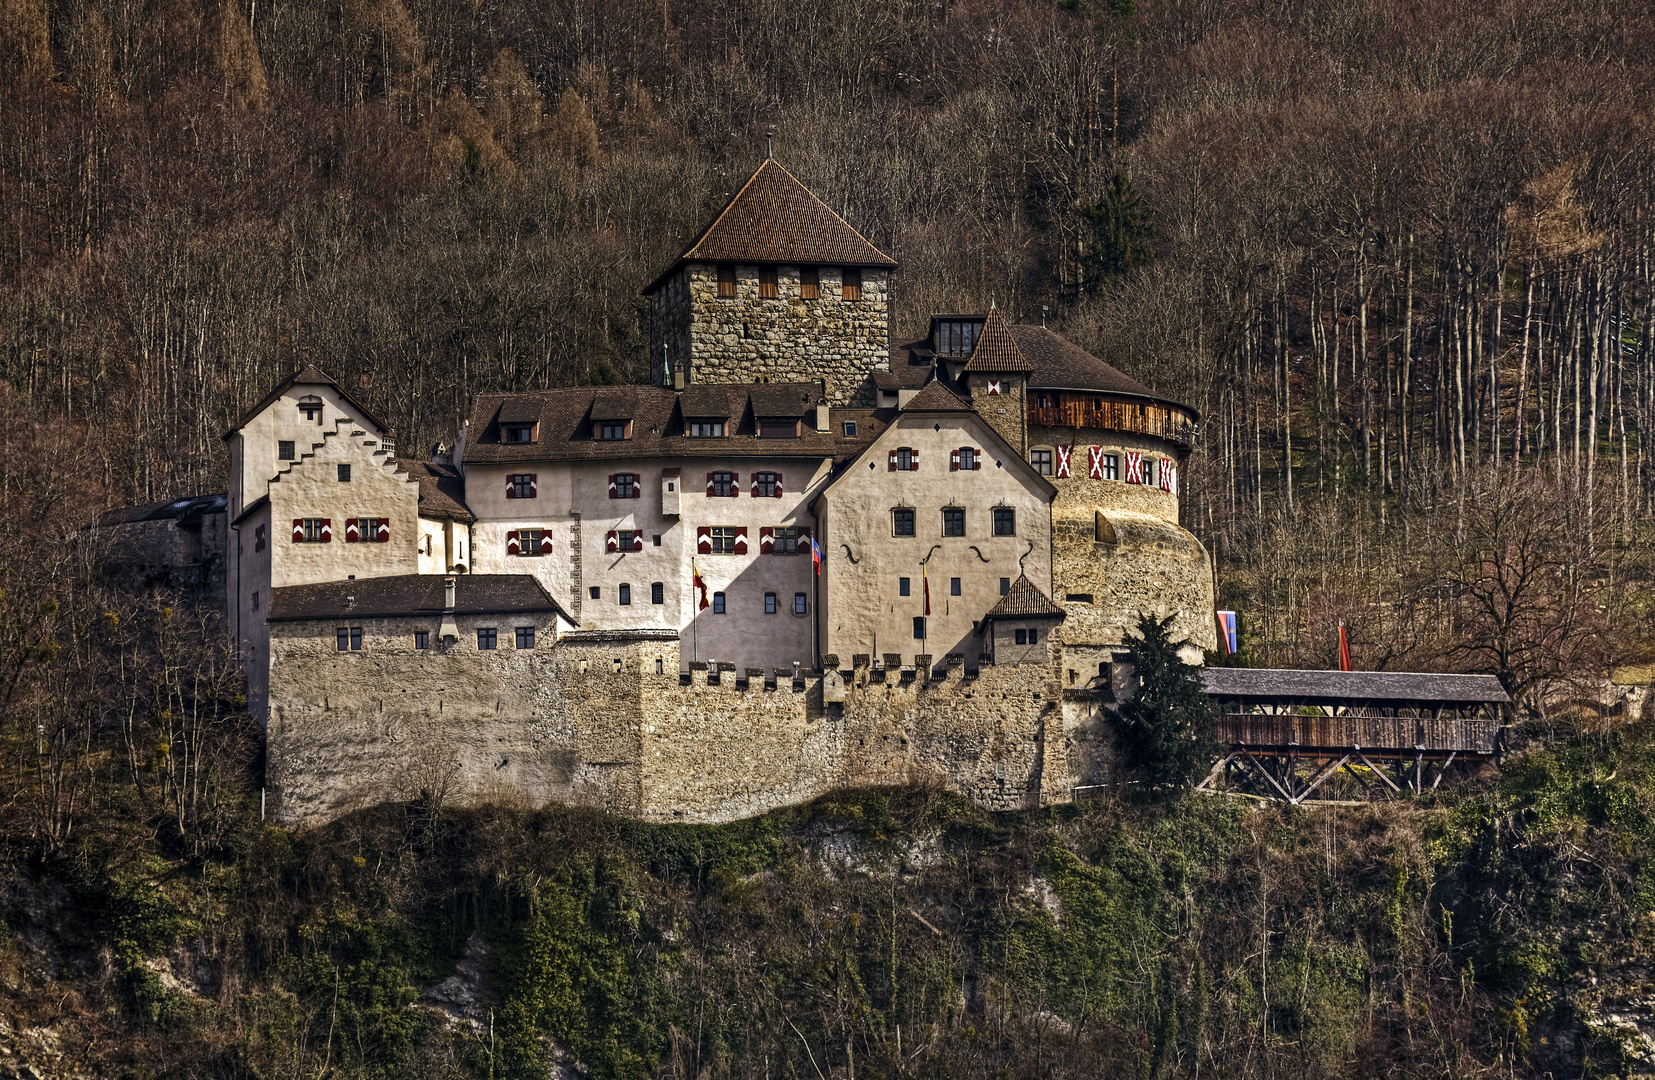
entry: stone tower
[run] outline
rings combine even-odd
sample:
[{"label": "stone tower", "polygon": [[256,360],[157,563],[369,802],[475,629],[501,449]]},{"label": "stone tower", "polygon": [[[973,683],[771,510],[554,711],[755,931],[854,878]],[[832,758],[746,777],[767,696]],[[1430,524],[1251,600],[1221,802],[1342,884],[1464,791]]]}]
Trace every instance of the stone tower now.
[{"label": "stone tower", "polygon": [[765,161],[685,252],[644,291],[651,303],[651,384],[669,386],[702,383],[803,382],[823,379],[830,405],[873,405],[872,371],[889,367],[889,317],[895,261],[878,250],[772,158]]}]

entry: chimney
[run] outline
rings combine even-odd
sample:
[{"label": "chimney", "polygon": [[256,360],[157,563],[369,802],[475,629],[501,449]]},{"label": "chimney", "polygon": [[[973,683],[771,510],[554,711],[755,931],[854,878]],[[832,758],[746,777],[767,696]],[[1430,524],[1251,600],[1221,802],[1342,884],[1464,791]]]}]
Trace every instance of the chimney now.
[{"label": "chimney", "polygon": [[459,631],[454,616],[456,597],[456,578],[450,575],[444,577],[443,583],[444,591],[444,606],[439,631],[439,641],[459,640]]}]

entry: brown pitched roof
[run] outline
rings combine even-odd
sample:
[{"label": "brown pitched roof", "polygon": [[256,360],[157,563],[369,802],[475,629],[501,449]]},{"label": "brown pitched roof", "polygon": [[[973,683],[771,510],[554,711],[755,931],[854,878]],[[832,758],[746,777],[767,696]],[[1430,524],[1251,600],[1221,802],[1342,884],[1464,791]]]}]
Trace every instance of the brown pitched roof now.
[{"label": "brown pitched roof", "polygon": [[421,517],[442,518],[463,522],[473,522],[475,518],[466,505],[464,498],[464,481],[455,467],[410,459],[398,458],[397,463],[398,468],[419,482],[418,512]]},{"label": "brown pitched roof", "polygon": [[998,310],[990,311],[984,323],[971,357],[964,366],[964,370],[970,372],[1030,372],[1034,368],[1024,356],[1015,337]]},{"label": "brown pitched roof", "polygon": [[756,416],[773,418],[792,417],[801,417],[814,410],[824,399],[824,392],[813,384],[796,384],[757,384],[748,388],[748,396]]},{"label": "brown pitched roof", "polygon": [[652,293],[682,264],[688,262],[774,263],[895,267],[896,261],[878,250],[777,162],[767,159],[675,263],[644,290],[645,295]]},{"label": "brown pitched roof", "polygon": [[[271,590],[268,618],[273,621],[399,616],[438,616],[444,611],[444,575],[410,574],[282,587]],[[564,612],[561,606],[532,575],[454,574],[456,585],[455,613],[462,615]]]},{"label": "brown pitched roof", "polygon": [[1398,672],[1354,672],[1316,670],[1221,668],[1205,668],[1199,673],[1206,693],[1214,697],[1245,700],[1313,702],[1506,703],[1510,698],[1496,676]]},{"label": "brown pitched roof", "polygon": [[[582,388],[511,395],[491,394],[477,396],[468,422],[471,435],[464,456],[468,463],[638,459],[652,457],[835,457],[847,452],[837,431],[816,433],[813,422],[805,424],[802,437],[759,439],[752,399],[790,399],[820,401],[821,389],[810,382],[782,384],[725,384],[686,388],[683,397],[666,388],[639,386],[626,388],[633,396],[632,437],[624,440],[594,440],[592,411],[596,397],[615,388]],[[534,443],[502,443],[498,415],[508,403],[517,411],[536,404],[538,423]],[[725,438],[687,438],[685,417],[723,418],[727,421]],[[863,424],[854,443],[860,448],[872,438]],[[777,415],[805,415],[798,411]],[[842,410],[834,410],[835,423]]]},{"label": "brown pitched roof", "polygon": [[974,411],[969,403],[945,387],[941,382],[933,381],[925,386],[903,409],[904,412],[969,412]]},{"label": "brown pitched roof", "polygon": [[985,616],[984,621],[1001,618],[1051,617],[1062,618],[1066,616],[1064,610],[1048,599],[1038,587],[1024,575],[1020,574],[1009,590]]},{"label": "brown pitched roof", "polygon": [[171,519],[182,525],[197,524],[207,515],[226,513],[227,497],[222,494],[190,497],[112,509],[100,514],[96,520],[98,526],[110,526]]},{"label": "brown pitched roof", "polygon": [[1048,329],[1039,326],[1020,325],[1007,328],[1019,347],[1022,355],[1030,361],[1033,369],[1029,381],[1030,388],[1092,390],[1138,397],[1176,404]]},{"label": "brown pitched roof", "polygon": [[286,378],[279,384],[222,436],[226,440],[281,397],[287,390],[296,385],[323,385],[331,387],[364,418],[386,435],[394,434],[390,428],[368,409],[357,401],[338,383],[315,367],[307,366]]}]

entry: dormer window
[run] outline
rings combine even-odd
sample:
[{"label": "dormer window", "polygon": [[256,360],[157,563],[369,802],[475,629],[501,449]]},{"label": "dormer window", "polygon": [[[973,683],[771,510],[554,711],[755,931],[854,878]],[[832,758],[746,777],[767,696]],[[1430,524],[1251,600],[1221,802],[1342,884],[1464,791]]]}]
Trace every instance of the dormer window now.
[{"label": "dormer window", "polygon": [[689,423],[687,433],[689,437],[702,438],[725,437],[725,424],[721,421],[694,421]]},{"label": "dormer window", "polygon": [[323,403],[320,398],[313,396],[307,396],[298,402],[298,409],[302,418],[306,422],[313,422],[319,425],[322,423]]},{"label": "dormer window", "polygon": [[629,421],[602,421],[597,426],[597,439],[602,440],[625,440],[628,436]]},{"label": "dormer window", "polygon": [[534,441],[535,425],[531,423],[515,423],[502,425],[502,441],[506,443],[530,443]]},{"label": "dormer window", "polygon": [[758,429],[759,438],[795,438],[800,436],[800,420],[796,418],[791,419],[775,418],[759,418]]},{"label": "dormer window", "polygon": [[943,320],[936,324],[934,347],[937,353],[950,356],[970,356],[974,350],[976,339],[982,324],[974,320]]}]

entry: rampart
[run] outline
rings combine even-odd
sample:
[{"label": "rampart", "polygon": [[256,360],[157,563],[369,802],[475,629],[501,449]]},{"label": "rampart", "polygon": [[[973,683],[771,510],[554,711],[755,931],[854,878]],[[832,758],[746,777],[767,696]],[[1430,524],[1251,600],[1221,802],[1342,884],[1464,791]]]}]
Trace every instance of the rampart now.
[{"label": "rampart", "polygon": [[[337,652],[330,624],[281,623],[271,643],[271,687],[303,688],[302,695],[272,696],[268,734],[269,777],[276,819],[292,825],[315,824],[374,802],[432,796],[455,802],[576,803],[650,820],[722,822],[801,802],[840,787],[895,783],[934,783],[956,790],[989,809],[1011,809],[1068,799],[1079,778],[1071,774],[1060,677],[1061,645],[1049,645],[1045,662],[966,669],[958,657],[905,669],[858,655],[842,671],[832,656],[824,672],[737,670],[716,660],[680,670],[677,636],[671,632],[579,633],[530,651],[410,650],[403,619],[365,626],[364,650],[357,656]],[[461,643],[474,630],[461,625]]]}]

